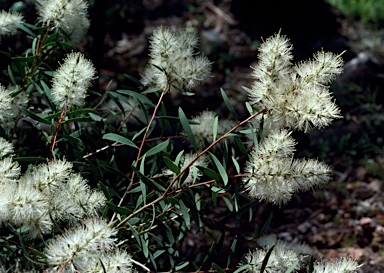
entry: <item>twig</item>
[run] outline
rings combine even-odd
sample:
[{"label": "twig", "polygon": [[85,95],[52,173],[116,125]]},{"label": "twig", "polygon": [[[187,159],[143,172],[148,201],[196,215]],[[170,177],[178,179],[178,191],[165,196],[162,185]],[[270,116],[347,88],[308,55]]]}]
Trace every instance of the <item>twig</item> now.
[{"label": "twig", "polygon": [[[168,187],[162,195],[156,199],[135,211],[120,222],[116,227],[117,228],[121,227],[122,225],[135,216],[139,213],[159,202],[166,198],[169,194],[170,189],[172,188],[174,184],[189,167],[199,158],[204,154],[209,151],[212,147],[218,143],[228,135],[244,124],[248,122],[257,116],[261,114],[265,114],[267,111],[267,109],[264,109],[254,114],[253,114],[245,120],[241,122],[237,125],[231,129],[218,139],[215,141],[210,145],[202,152],[198,155],[179,173],[172,181]],[[114,218],[109,222],[112,223]],[[125,194],[123,197],[125,197],[127,190]],[[114,217],[115,215],[117,213],[114,213]]]},{"label": "twig", "polygon": [[52,138],[50,144],[50,159],[54,158],[53,157],[53,151],[55,146],[58,133],[60,127],[65,116],[67,110],[67,106],[66,105],[62,108],[61,113],[59,119],[55,127],[55,130]]},{"label": "twig", "polygon": [[[162,101],[163,97],[166,92],[168,88],[168,86],[164,87],[161,93],[157,104],[155,107],[154,112],[148,124],[145,132],[143,138],[143,140],[140,145],[137,157],[135,163],[135,168],[137,168],[145,142],[145,140],[156,115],[157,110],[159,107]],[[132,174],[129,185],[128,186],[120,200],[118,204],[118,206],[120,206],[127,195],[134,182],[135,172],[132,172]],[[110,225],[114,220],[116,216],[116,212],[115,212],[112,217],[110,221]]]}]

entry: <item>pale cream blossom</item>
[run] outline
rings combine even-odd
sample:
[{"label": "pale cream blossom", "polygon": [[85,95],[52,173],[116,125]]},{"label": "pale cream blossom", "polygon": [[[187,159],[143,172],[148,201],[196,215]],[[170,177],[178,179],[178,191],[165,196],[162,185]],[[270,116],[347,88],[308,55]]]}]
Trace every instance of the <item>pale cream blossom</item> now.
[{"label": "pale cream blossom", "polygon": [[288,39],[284,36],[278,34],[269,38],[260,46],[259,61],[252,74],[255,80],[249,95],[250,102],[256,109],[267,109],[268,113],[264,116],[268,124],[274,126],[270,129],[289,128],[306,132],[310,131],[313,127],[320,129],[329,125],[333,120],[341,117],[340,110],[335,103],[329,90],[329,85],[342,71],[343,60],[340,55],[322,51],[315,53],[313,59],[299,63],[295,65],[291,64],[292,56],[291,52],[292,47]]},{"label": "pale cream blossom", "polygon": [[153,34],[150,38],[150,56],[149,65],[142,76],[142,83],[145,85],[153,85],[160,88],[168,87],[172,90],[182,89],[191,90],[207,80],[210,76],[211,67],[211,63],[206,57],[195,53],[195,48],[198,43],[197,35],[193,28],[184,28],[175,32],[165,27],[159,27],[154,30]]}]

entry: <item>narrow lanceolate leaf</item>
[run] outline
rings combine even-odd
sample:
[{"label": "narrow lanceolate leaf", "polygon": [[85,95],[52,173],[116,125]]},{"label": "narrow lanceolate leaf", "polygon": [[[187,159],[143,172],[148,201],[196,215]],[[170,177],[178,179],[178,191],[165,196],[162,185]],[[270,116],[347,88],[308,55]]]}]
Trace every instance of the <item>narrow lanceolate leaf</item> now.
[{"label": "narrow lanceolate leaf", "polygon": [[189,230],[191,226],[190,225],[190,216],[187,208],[183,201],[180,199],[179,203],[182,215],[183,215],[183,218],[185,221],[187,229]]},{"label": "narrow lanceolate leaf", "polygon": [[166,191],[165,190],[165,188],[163,186],[156,182],[154,180],[147,177],[141,173],[138,169],[133,166],[132,167],[133,171],[134,171],[141,181],[150,188],[157,191],[162,192]]},{"label": "narrow lanceolate leaf", "polygon": [[260,273],[263,273],[268,263],[268,261],[272,252],[274,248],[274,246],[272,246],[268,251],[263,261],[260,269]]},{"label": "narrow lanceolate leaf", "polygon": [[228,109],[232,115],[233,117],[237,119],[237,115],[226,94],[223,89],[220,89],[223,99]]},{"label": "narrow lanceolate leaf", "polygon": [[215,155],[211,154],[211,156],[217,168],[222,179],[224,183],[224,185],[227,185],[228,181],[228,176],[225,169],[222,164],[217,158]]},{"label": "narrow lanceolate leaf", "polygon": [[117,142],[118,143],[124,144],[135,148],[138,148],[135,143],[134,143],[128,139],[122,136],[112,133],[108,133],[103,136],[103,139],[105,139]]},{"label": "narrow lanceolate leaf", "polygon": [[21,108],[22,111],[25,115],[38,122],[51,125],[52,123],[52,122],[43,118],[32,112],[27,109],[23,108]]},{"label": "narrow lanceolate leaf", "polygon": [[128,215],[132,213],[132,210],[129,209],[125,207],[121,207],[114,204],[110,202],[107,202],[107,206],[113,211],[120,214],[121,215]]},{"label": "narrow lanceolate leaf", "polygon": [[181,108],[180,107],[178,111],[181,124],[188,138],[191,143],[193,148],[196,150],[197,150],[197,147],[195,139],[193,134],[188,120],[185,115],[185,114]]},{"label": "narrow lanceolate leaf", "polygon": [[218,117],[216,116],[214,121],[213,130],[213,141],[215,141],[217,136],[218,121]]},{"label": "narrow lanceolate leaf", "polygon": [[157,145],[149,150],[145,153],[146,157],[148,157],[156,154],[161,152],[162,151],[167,147],[169,143],[169,139],[167,139],[167,140]]},{"label": "narrow lanceolate leaf", "polygon": [[166,165],[172,172],[176,174],[176,175],[180,173],[180,169],[173,161],[166,157],[164,157],[164,161]]},{"label": "narrow lanceolate leaf", "polygon": [[198,169],[203,172],[204,175],[206,175],[212,179],[218,182],[219,181],[223,180],[222,179],[220,175],[214,171],[208,168],[200,167],[202,166],[197,166]]}]

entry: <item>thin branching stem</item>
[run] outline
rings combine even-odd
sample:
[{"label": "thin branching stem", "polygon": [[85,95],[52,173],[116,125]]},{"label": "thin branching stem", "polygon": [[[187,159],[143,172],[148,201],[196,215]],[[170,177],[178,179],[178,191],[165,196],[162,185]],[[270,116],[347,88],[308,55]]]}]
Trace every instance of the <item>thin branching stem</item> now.
[{"label": "thin branching stem", "polygon": [[55,146],[59,129],[62,123],[64,118],[67,111],[67,106],[64,106],[61,111],[61,113],[58,120],[57,124],[56,124],[54,133],[51,139],[50,146],[50,159],[54,158],[53,157],[53,153]]},{"label": "thin branching stem", "polygon": [[[235,126],[215,141],[210,145],[203,151],[192,160],[172,181],[168,187],[162,195],[156,199],[151,202],[148,203],[137,210],[128,216],[119,223],[116,227],[117,228],[121,227],[124,224],[129,220],[141,212],[168,197],[173,186],[176,182],[183,174],[190,167],[191,167],[194,162],[203,155],[208,152],[211,148],[217,144],[231,133],[235,131],[238,128],[251,120],[257,116],[261,114],[265,114],[267,111],[267,109],[264,109],[254,114],[253,114],[249,117]],[[114,218],[112,218],[110,222],[110,224],[113,222]],[[114,215],[115,216],[116,212]]]},{"label": "thin branching stem", "polygon": [[[156,116],[156,113],[161,103],[164,96],[168,89],[168,88],[169,87],[165,86],[162,91],[159,98],[158,102],[155,107],[154,110],[153,114],[148,124],[139,148],[139,149],[135,163],[135,168],[137,168],[140,159],[142,155],[143,148],[145,144],[146,139],[151,126]],[[130,182],[122,197],[119,202],[118,206],[120,206],[127,195],[133,184],[135,175],[135,172],[132,172]],[[116,217],[116,212],[115,212],[112,217],[110,221],[111,224],[113,222],[115,217]]]}]

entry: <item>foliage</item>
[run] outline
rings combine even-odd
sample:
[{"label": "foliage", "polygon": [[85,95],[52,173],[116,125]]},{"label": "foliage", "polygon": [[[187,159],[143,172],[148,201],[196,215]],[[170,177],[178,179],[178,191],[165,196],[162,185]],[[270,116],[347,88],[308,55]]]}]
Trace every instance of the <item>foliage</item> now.
[{"label": "foliage", "polygon": [[[334,118],[340,118],[338,107],[333,103],[328,84],[341,72],[342,62],[340,55],[323,52],[315,53],[313,60],[292,65],[291,45],[287,37],[277,34],[260,45],[259,65],[253,71],[255,85],[248,90],[250,99],[246,105],[250,116],[240,122],[224,90],[220,92],[232,116],[230,120],[221,119],[211,110],[189,119],[181,106],[175,115],[170,115],[164,98],[177,92],[193,97],[193,91],[209,78],[211,62],[197,52],[197,36],[194,29],[186,28],[175,31],[162,27],[156,29],[150,39],[150,62],[140,81],[127,75],[127,81],[133,81],[138,88],[109,91],[101,94],[91,89],[96,72],[90,60],[75,50],[89,26],[86,1],[41,0],[37,2],[38,17],[34,23],[25,23],[20,14],[2,13],[0,27],[2,36],[14,35],[18,29],[24,33],[29,47],[23,52],[1,51],[1,59],[9,63],[1,76],[0,95],[0,187],[2,194],[0,198],[0,263],[2,271],[32,270],[52,272],[131,272],[135,268],[158,271],[169,270],[179,271],[212,269],[217,271],[234,270],[238,265],[233,262],[239,240],[251,242],[256,249],[246,256],[237,271],[244,271],[291,272],[305,267],[310,253],[307,247],[282,241],[273,236],[263,237],[272,218],[252,235],[237,233],[236,226],[252,221],[252,209],[262,200],[280,205],[287,203],[294,192],[320,186],[330,180],[330,168],[315,159],[293,159],[295,143],[290,131],[326,127]],[[203,253],[191,253],[186,246],[198,236],[212,240],[211,248]],[[229,232],[232,242],[226,264],[216,264],[217,259],[224,249],[224,241]],[[346,270],[356,271],[359,265],[351,260]],[[308,272],[322,272],[323,264],[317,264]],[[278,261],[282,256],[286,257],[284,266]],[[342,267],[344,260],[332,267]]]},{"label": "foliage", "polygon": [[375,24],[382,23],[384,19],[384,0],[326,0],[331,4],[341,11],[345,16],[350,17],[356,17],[360,19],[365,23],[371,23]]}]

